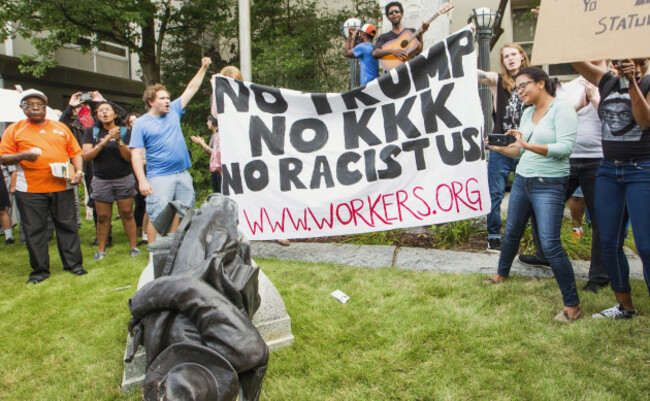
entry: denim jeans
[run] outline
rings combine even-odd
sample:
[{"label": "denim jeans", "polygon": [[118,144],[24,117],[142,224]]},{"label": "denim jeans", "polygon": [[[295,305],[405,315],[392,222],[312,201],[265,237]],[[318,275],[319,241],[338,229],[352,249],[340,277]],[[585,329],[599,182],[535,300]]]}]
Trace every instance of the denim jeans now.
[{"label": "denim jeans", "polygon": [[501,232],[502,222],[500,210],[502,201],[505,195],[505,190],[510,172],[514,171],[518,160],[506,156],[494,151],[490,151],[488,162],[488,179],[489,191],[491,199],[491,210],[487,217],[487,223],[488,239],[501,238]]},{"label": "denim jeans", "polygon": [[596,215],[599,222],[604,265],[608,273],[612,288],[615,292],[624,293],[631,292],[629,277],[629,265],[623,250],[627,220],[630,219],[636,247],[643,264],[644,279],[650,292],[650,208],[647,203],[650,198],[650,159],[621,161],[604,160],[597,171],[595,192],[596,200]]},{"label": "denim jeans", "polygon": [[[602,158],[570,158],[570,173],[565,198],[565,202],[569,199],[578,187],[582,188],[583,193],[588,212],[591,217],[592,235],[591,258],[590,266],[588,274],[588,281],[600,285],[606,285],[609,279],[602,260],[602,255],[600,235],[600,228],[598,220],[595,216],[595,180],[596,172],[601,163]],[[531,219],[533,239],[536,249],[536,255],[540,260],[545,261],[546,259],[541,248],[536,230],[536,223],[534,217]]]},{"label": "denim jeans", "polygon": [[550,265],[561,292],[565,306],[577,306],[580,302],[578,297],[573,268],[562,247],[560,233],[564,207],[564,201],[568,177],[523,177],[516,174],[510,197],[508,211],[508,217],[500,255],[497,274],[508,277],[513,260],[518,252],[521,237],[531,213],[535,213],[542,248]]}]

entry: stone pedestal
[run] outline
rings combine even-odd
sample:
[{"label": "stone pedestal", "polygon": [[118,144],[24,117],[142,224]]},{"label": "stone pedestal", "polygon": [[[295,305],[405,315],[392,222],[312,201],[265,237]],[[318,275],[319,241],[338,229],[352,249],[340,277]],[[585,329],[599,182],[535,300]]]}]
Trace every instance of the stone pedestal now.
[{"label": "stone pedestal", "polygon": [[[273,351],[291,345],[294,338],[291,332],[291,323],[281,296],[266,275],[260,269],[259,276],[259,292],[261,299],[261,304],[253,318],[253,323],[259,331],[270,350]],[[122,391],[126,393],[141,386],[145,376],[146,357],[144,347],[140,346],[133,361],[125,364],[122,385]],[[150,248],[150,261],[143,271],[138,282],[138,289],[150,281],[154,279],[154,258],[158,257],[156,250]],[[130,334],[127,339],[127,350],[129,349],[132,339]]]}]

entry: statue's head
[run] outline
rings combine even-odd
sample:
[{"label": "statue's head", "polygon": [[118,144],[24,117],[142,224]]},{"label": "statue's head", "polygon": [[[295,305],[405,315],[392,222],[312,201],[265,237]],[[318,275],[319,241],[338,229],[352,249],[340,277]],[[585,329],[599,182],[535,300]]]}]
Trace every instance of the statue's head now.
[{"label": "statue's head", "polygon": [[143,386],[144,399],[148,401],[170,400],[183,401],[189,400],[200,401],[233,401],[237,398],[238,384],[237,375],[230,363],[215,351],[199,344],[193,343],[177,343],[164,350],[151,364],[147,372]]}]

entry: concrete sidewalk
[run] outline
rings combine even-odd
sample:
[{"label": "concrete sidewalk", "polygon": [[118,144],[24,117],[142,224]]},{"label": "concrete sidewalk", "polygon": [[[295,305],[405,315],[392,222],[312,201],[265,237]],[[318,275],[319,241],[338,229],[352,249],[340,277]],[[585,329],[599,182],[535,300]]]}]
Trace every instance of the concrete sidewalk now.
[{"label": "concrete sidewalk", "polygon": [[[252,258],[272,258],[284,260],[291,260],[315,263],[331,263],[366,268],[393,268],[418,271],[434,271],[450,273],[473,273],[492,274],[496,273],[499,254],[485,252],[477,253],[430,249],[387,246],[339,244],[329,243],[307,243],[293,242],[290,247],[281,246],[274,242],[258,241],[251,241]],[[516,260],[513,264],[511,273],[529,277],[553,277],[552,271],[548,268],[543,268],[524,266]],[[638,256],[631,253],[627,255],[630,265],[630,278],[643,280],[642,264]],[[589,261],[572,261],[577,280],[587,280],[589,265]]]}]

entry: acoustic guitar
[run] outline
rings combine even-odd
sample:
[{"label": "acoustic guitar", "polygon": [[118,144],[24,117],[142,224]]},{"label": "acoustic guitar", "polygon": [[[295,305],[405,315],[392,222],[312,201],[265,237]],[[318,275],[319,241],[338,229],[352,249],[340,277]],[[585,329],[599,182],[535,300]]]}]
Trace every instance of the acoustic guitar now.
[{"label": "acoustic guitar", "polygon": [[[391,54],[386,55],[380,58],[379,61],[384,70],[390,70],[413,58],[420,45],[420,41],[416,38],[422,33],[422,25],[418,30],[412,33],[405,29],[397,38],[387,42],[382,47],[382,49],[403,49],[407,54],[407,58],[403,60],[400,59]],[[426,23],[428,25],[441,15],[445,14],[452,10],[455,7],[449,3],[444,6],[429,19]]]}]

